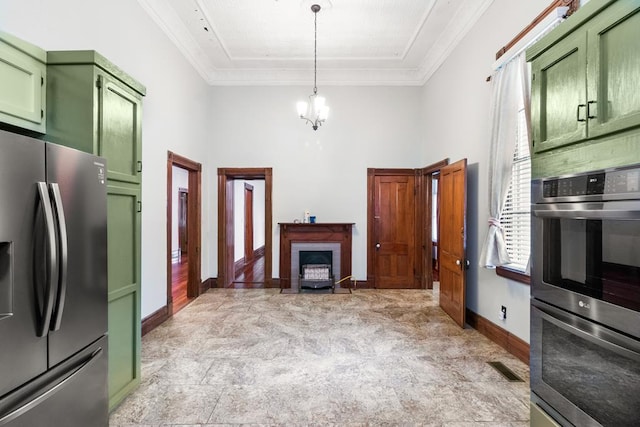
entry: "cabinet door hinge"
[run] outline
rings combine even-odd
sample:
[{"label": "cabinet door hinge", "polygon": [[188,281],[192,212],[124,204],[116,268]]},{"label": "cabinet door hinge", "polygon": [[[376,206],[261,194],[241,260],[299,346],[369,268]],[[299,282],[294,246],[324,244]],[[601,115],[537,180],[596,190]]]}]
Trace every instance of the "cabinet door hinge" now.
[{"label": "cabinet door hinge", "polygon": [[535,73],[532,73],[532,81],[536,80],[535,79],[535,75],[536,77]]},{"label": "cabinet door hinge", "polygon": [[143,202],[139,201],[136,203],[138,204],[138,208],[137,212],[140,213],[141,213],[142,209],[142,203]]},{"label": "cabinet door hinge", "polygon": [[44,84],[44,77],[41,76],[41,86],[45,85]]},{"label": "cabinet door hinge", "polygon": [[137,171],[138,173],[142,173],[142,163],[139,159],[137,162]]},{"label": "cabinet door hinge", "polygon": [[99,75],[97,78],[96,82],[96,86],[98,89],[102,88],[102,76]]},{"label": "cabinet door hinge", "polygon": [[44,118],[44,112],[41,108],[41,118]]}]

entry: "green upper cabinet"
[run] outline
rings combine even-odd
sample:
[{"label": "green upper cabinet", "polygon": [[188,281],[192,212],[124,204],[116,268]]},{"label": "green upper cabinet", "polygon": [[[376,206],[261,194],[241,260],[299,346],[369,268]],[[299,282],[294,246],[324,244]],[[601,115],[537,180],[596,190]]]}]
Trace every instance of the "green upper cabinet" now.
[{"label": "green upper cabinet", "polygon": [[16,127],[43,134],[46,130],[46,116],[45,112],[46,96],[45,86],[46,82],[46,51],[23,41],[8,34],[0,31],[0,122]]},{"label": "green upper cabinet", "polygon": [[619,0],[589,22],[587,36],[589,47],[587,63],[589,136],[595,137],[619,131],[640,125],[640,2]]},{"label": "green upper cabinet", "polygon": [[141,148],[141,96],[123,85],[118,81],[104,74],[99,74],[98,79],[100,114],[98,137],[98,151],[100,155],[109,159],[108,170],[108,178],[114,180],[135,183],[140,183],[140,175],[142,171]]},{"label": "green upper cabinet", "polygon": [[531,106],[534,154],[562,146],[622,131],[640,125],[640,93],[637,89],[640,71],[640,2],[632,0],[591,0],[569,19],[528,51],[527,56],[532,62],[532,83]]},{"label": "green upper cabinet", "polygon": [[49,82],[48,90],[49,125],[47,135],[52,141],[105,157],[109,160],[107,179],[139,185],[142,167],[141,154],[141,133],[142,97],[146,92],[145,88],[95,51],[64,51],[47,53]]},{"label": "green upper cabinet", "polygon": [[532,63],[532,76],[531,111],[534,151],[539,152],[587,138],[586,72],[585,68],[586,60],[586,35],[574,33],[546,51]]}]

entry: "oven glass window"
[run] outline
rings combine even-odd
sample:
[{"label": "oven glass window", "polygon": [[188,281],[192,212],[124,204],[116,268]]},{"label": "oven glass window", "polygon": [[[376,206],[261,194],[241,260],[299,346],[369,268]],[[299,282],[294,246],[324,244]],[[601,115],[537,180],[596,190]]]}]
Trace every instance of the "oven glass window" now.
[{"label": "oven glass window", "polygon": [[542,340],[542,380],[598,422],[605,426],[637,426],[640,419],[640,362],[629,358],[570,333],[543,319]]},{"label": "oven glass window", "polygon": [[545,282],[582,294],[640,312],[640,220],[591,220],[569,219],[544,219],[544,244],[543,277]]}]

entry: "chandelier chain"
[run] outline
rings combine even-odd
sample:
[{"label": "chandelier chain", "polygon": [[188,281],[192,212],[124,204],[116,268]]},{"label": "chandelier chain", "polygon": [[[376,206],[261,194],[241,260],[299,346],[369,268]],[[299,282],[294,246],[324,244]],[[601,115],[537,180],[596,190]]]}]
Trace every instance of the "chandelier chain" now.
[{"label": "chandelier chain", "polygon": [[317,92],[317,11],[314,11],[314,94],[318,93]]}]

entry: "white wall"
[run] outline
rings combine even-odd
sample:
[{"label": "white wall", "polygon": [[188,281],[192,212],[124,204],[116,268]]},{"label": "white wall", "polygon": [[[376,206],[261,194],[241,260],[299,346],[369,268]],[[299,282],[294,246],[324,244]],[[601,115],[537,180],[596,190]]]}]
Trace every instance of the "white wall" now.
[{"label": "white wall", "polygon": [[[420,156],[420,89],[415,87],[327,87],[319,83],[319,93],[326,96],[331,113],[325,125],[315,132],[296,115],[296,101],[307,99],[312,89],[311,82],[308,86],[246,87],[213,87],[213,119],[211,129],[213,140],[209,161],[211,169],[219,167],[273,167],[273,224],[268,225],[273,229],[273,276],[279,277],[279,229],[277,223],[301,219],[306,208],[317,217],[318,222],[355,222],[353,238],[353,272],[358,279],[366,279],[366,197],[367,167],[403,168],[423,166]],[[211,216],[217,216],[217,189],[213,188],[209,208]],[[217,259],[216,248],[211,246],[211,259]]]},{"label": "white wall", "polygon": [[208,86],[135,0],[112,0],[108,2],[93,0],[58,0],[54,1],[32,0],[0,0],[0,29],[48,50],[66,50],[89,49],[97,51],[147,87],[147,94],[143,102],[143,122],[142,263],[142,316],[145,317],[166,304],[166,166],[168,150],[202,163],[204,170],[202,194],[203,198],[202,273],[203,278],[210,278],[208,240],[215,240],[215,230],[211,230],[209,191],[210,186],[207,177],[208,124],[211,98]]},{"label": "white wall", "polygon": [[245,201],[244,199],[245,183],[253,186],[253,246],[254,250],[259,248],[265,244],[265,180],[234,180],[234,262],[244,257],[244,235],[245,213]]},{"label": "white wall", "polygon": [[266,87],[208,87],[136,1],[112,0],[108,4],[97,0],[0,0],[0,29],[49,50],[96,49],[147,87],[143,116],[142,307],[143,318],[166,304],[166,229],[165,222],[167,149],[203,164],[202,278],[217,277],[217,208],[216,167],[273,167],[273,225],[273,275],[278,278],[278,223],[301,218],[306,208],[321,222],[355,222],[353,272],[358,279],[366,279],[366,168],[421,167],[447,157],[453,160],[469,158],[469,228],[468,251],[472,261],[467,298],[469,308],[496,323],[499,305],[508,306],[508,320],[501,326],[527,341],[529,336],[529,287],[497,277],[494,272],[477,268],[478,251],[486,230],[487,194],[489,83],[485,82],[496,52],[548,5],[549,0],[518,2],[496,0],[424,87],[346,87],[318,85],[332,111],[327,123],[316,132],[296,117],[295,102],[307,98],[313,85]]},{"label": "white wall", "polygon": [[189,172],[182,168],[176,166],[172,166],[172,224],[171,247],[172,252],[176,251],[179,247],[179,234],[178,230],[179,208],[179,189],[189,189],[188,184]]},{"label": "white wall", "polygon": [[[491,85],[484,80],[492,73],[491,67],[495,60],[495,52],[526,26],[549,4],[549,0],[535,0],[524,2],[515,2],[504,0],[496,0],[422,89],[423,114],[421,119],[423,140],[422,145],[423,163],[431,163],[448,156],[453,161],[467,157],[469,165],[468,188],[468,235],[467,250],[472,265],[468,273],[467,307],[528,342],[529,338],[529,286],[498,277],[493,270],[488,270],[478,267],[480,247],[484,240],[487,228],[488,208],[489,120]],[[507,319],[503,322],[497,319],[501,304],[507,306]]]}]

